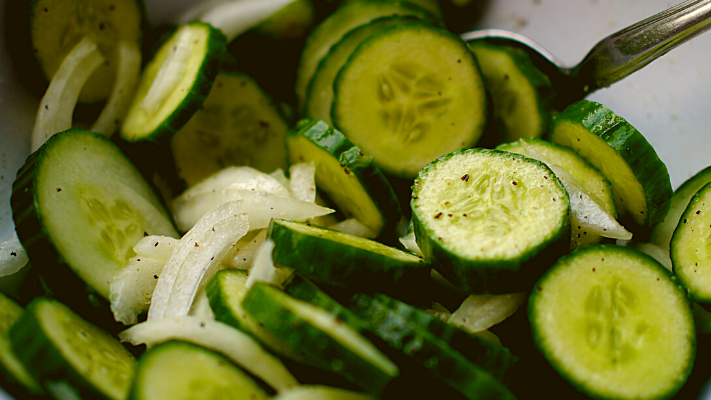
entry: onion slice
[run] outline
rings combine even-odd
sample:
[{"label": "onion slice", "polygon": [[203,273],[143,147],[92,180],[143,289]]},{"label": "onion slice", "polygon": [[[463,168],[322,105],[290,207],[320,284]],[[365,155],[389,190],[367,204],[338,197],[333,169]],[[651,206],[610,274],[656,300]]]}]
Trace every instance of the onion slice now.
[{"label": "onion slice", "polygon": [[26,252],[20,241],[16,232],[12,232],[0,245],[0,277],[8,276],[14,274],[27,265],[29,260]]},{"label": "onion slice", "polygon": [[255,282],[261,282],[276,286],[281,286],[284,281],[294,272],[289,268],[276,268],[273,262],[272,255],[275,245],[273,240],[267,238],[259,247],[256,252],[248,278],[245,284],[246,288],[251,288]]},{"label": "onion slice", "polygon": [[352,235],[368,239],[374,239],[377,237],[377,233],[359,221],[353,218],[351,218],[341,221],[328,227],[330,229],[338,231]]},{"label": "onion slice", "polygon": [[525,301],[527,297],[526,293],[518,293],[514,294],[494,295],[472,295],[467,298],[457,310],[453,313],[449,319],[450,323],[461,327],[472,333],[482,332],[501,322],[513,314]]},{"label": "onion slice", "polygon": [[313,162],[308,163],[301,163],[293,165],[289,168],[290,174],[290,189],[292,196],[299,200],[307,202],[314,203],[316,196],[315,171],[315,166]]},{"label": "onion slice", "polygon": [[228,43],[235,39],[239,35],[256,26],[284,7],[296,0],[233,0],[233,1],[218,3],[200,17],[201,21],[206,22],[219,29],[225,34]]},{"label": "onion slice", "polygon": [[355,392],[339,388],[316,385],[303,385],[283,393],[281,393],[272,400],[374,400],[374,398],[364,393]]}]

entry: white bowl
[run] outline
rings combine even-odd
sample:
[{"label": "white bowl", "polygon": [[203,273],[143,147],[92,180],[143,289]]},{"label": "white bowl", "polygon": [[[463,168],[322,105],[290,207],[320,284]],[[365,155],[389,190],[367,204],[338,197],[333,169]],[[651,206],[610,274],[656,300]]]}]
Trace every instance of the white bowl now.
[{"label": "white bowl", "polygon": [[[591,95],[589,99],[601,102],[626,119],[646,136],[668,168],[674,188],[698,171],[711,164],[711,33],[706,33],[684,45],[608,89],[603,89]],[[571,65],[581,60],[592,46],[603,37],[678,3],[674,0],[488,0],[484,16],[476,28],[502,28],[520,33],[536,41],[557,57]],[[4,238],[14,229],[9,204],[12,183],[16,173],[29,153],[29,139],[38,100],[18,84],[5,45],[4,14],[5,0],[0,0],[0,72],[0,238]],[[155,23],[169,20],[179,11],[195,1],[187,0],[146,0],[150,22]],[[9,399],[0,389],[0,400]],[[0,279],[0,288],[8,281]],[[711,396],[703,395],[708,400]]]}]

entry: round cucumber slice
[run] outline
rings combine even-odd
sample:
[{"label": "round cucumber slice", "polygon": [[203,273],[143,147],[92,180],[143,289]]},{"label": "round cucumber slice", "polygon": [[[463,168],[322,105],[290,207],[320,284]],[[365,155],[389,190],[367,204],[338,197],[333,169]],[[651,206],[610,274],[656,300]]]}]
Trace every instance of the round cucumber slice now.
[{"label": "round cucumber slice", "polygon": [[129,142],[134,142],[147,140],[156,142],[163,138],[169,138],[183,127],[204,102],[212,87],[226,52],[226,37],[220,31],[208,24],[200,22],[194,22],[178,28],[160,47],[144,70],[133,101],[122,124],[120,133],[122,138]]},{"label": "round cucumber slice", "polygon": [[359,45],[339,73],[334,84],[334,100],[331,111],[335,126],[366,153],[371,155],[380,168],[390,174],[405,178],[412,178],[428,163],[436,158],[460,148],[472,147],[482,135],[486,119],[487,106],[486,93],[476,60],[464,42],[450,33],[419,23],[410,23],[387,29],[370,37]]},{"label": "round cucumber slice", "polygon": [[40,382],[47,392],[57,398],[64,398],[60,393],[69,392],[75,396],[66,398],[103,398],[115,400],[125,399],[131,384],[135,367],[135,360],[116,338],[84,320],[63,304],[53,299],[38,297],[29,304],[25,312],[9,332],[13,350],[18,357],[35,379]]},{"label": "round cucumber slice", "polygon": [[171,146],[178,175],[185,180],[187,185],[191,186],[222,169],[232,165],[247,165],[268,173],[280,168],[287,169],[287,157],[284,145],[284,137],[289,127],[277,110],[273,102],[251,77],[242,73],[224,71],[217,75],[212,89],[202,105],[183,128],[179,130],[171,140]]},{"label": "round cucumber slice", "polygon": [[541,273],[568,249],[569,233],[569,197],[562,185],[548,167],[538,161],[516,154],[497,150],[471,149],[457,151],[434,161],[421,171],[414,183],[411,205],[417,242],[424,255],[443,276],[459,287],[472,292],[510,293],[528,290]]},{"label": "round cucumber slice", "polygon": [[690,297],[706,307],[711,307],[711,248],[708,243],[711,235],[711,184],[706,184],[692,198],[681,217],[672,237],[670,245],[670,256],[672,261],[674,273],[688,290]]},{"label": "round cucumber slice", "polygon": [[311,121],[299,125],[287,135],[286,141],[291,163],[313,162],[316,168],[315,179],[317,186],[325,192],[346,218],[354,218],[366,225],[377,234],[393,231],[401,217],[400,206],[394,191],[389,182],[371,158],[363,153],[360,148],[354,145],[340,132],[330,127],[324,121]]},{"label": "round cucumber slice", "polygon": [[579,390],[594,398],[617,399],[662,399],[671,397],[683,385],[691,371],[695,357],[696,343],[692,309],[683,289],[669,271],[651,258],[634,250],[612,245],[596,245],[583,248],[562,259],[543,276],[532,291],[529,303],[529,316],[535,344],[557,372],[568,380]]},{"label": "round cucumber slice", "polygon": [[252,378],[222,355],[190,343],[177,341],[171,341],[154,347],[140,358],[129,399],[136,400],[170,399],[175,400],[245,399],[256,400],[267,400],[269,396]]},{"label": "round cucumber slice", "polygon": [[491,94],[498,141],[503,142],[513,141],[522,138],[535,138],[540,137],[547,132],[552,116],[552,108],[551,104],[555,94],[549,78],[536,68],[525,51],[513,47],[492,45],[482,40],[475,40],[467,44],[475,54],[482,72],[487,89]]},{"label": "round cucumber slice", "polygon": [[27,159],[14,182],[11,203],[16,230],[33,266],[38,269],[54,294],[83,314],[84,307],[91,309],[98,299],[109,299],[109,287],[115,273],[121,269],[134,254],[132,247],[145,235],[179,236],[172,223],[172,219],[142,175],[110,140],[99,134],[78,129],[72,129],[55,135]]},{"label": "round cucumber slice", "polygon": [[99,102],[107,99],[111,92],[119,63],[118,44],[122,41],[131,42],[140,47],[144,28],[146,24],[143,2],[137,0],[17,0],[8,2],[7,33],[13,40],[8,40],[8,47],[17,66],[16,70],[27,84],[39,92],[45,92],[48,82],[55,75],[64,59],[77,43],[87,36],[97,43],[102,54],[107,61],[94,72],[82,90],[79,101],[89,103]]},{"label": "round cucumber slice", "polygon": [[669,208],[669,204],[672,194],[670,178],[666,167],[657,155],[654,149],[639,131],[604,105],[590,101],[584,100],[572,104],[557,116],[552,127],[551,141],[571,147],[601,171],[612,183],[618,215],[622,218],[627,217],[642,228],[650,228],[663,218]]}]

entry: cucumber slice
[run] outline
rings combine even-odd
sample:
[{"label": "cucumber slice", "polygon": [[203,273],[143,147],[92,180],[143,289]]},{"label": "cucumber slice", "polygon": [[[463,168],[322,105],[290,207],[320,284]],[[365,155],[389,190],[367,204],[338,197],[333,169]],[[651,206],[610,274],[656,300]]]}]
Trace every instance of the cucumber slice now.
[{"label": "cucumber slice", "polygon": [[581,391],[595,398],[634,399],[656,399],[669,398],[683,385],[692,369],[696,350],[694,323],[691,307],[685,293],[668,270],[646,255],[620,246],[596,245],[583,248],[562,259],[543,276],[532,291],[529,302],[529,315],[534,342],[556,371]]},{"label": "cucumber slice", "polygon": [[182,400],[239,399],[266,400],[269,396],[249,375],[219,354],[187,342],[172,341],[157,346],[143,355],[139,361],[135,379],[130,394],[129,400],[154,400],[159,399]]},{"label": "cucumber slice", "polygon": [[268,236],[276,243],[272,256],[275,263],[296,270],[317,281],[340,287],[348,287],[371,288],[375,290],[386,290],[400,282],[405,282],[421,275],[427,277],[431,269],[419,257],[374,241],[331,230],[293,221],[273,219],[269,225]]},{"label": "cucumber slice", "polygon": [[508,293],[528,290],[541,273],[568,249],[569,233],[569,201],[568,194],[553,173],[544,164],[517,154],[497,150],[472,149],[456,151],[433,162],[421,171],[414,184],[412,199],[413,221],[418,244],[424,255],[444,277],[459,287],[471,292]]},{"label": "cucumber slice", "polygon": [[331,128],[323,121],[302,122],[287,135],[286,141],[291,162],[313,162],[316,167],[316,185],[324,191],[347,218],[353,217],[367,226],[376,234],[392,232],[401,218],[400,205],[390,184],[373,160],[354,145],[340,132]]},{"label": "cucumber slice", "polygon": [[285,169],[287,165],[286,150],[283,143],[288,126],[275,107],[271,99],[261,89],[251,77],[242,73],[224,71],[217,75],[213,88],[203,104],[190,120],[170,141],[178,175],[190,186],[226,167],[233,165],[248,165],[264,172],[271,172],[279,168]]},{"label": "cucumber slice", "polygon": [[[443,17],[441,8],[438,0],[405,0],[408,2],[416,6],[418,6],[428,11],[432,16],[436,17],[437,21],[441,21]],[[357,2],[363,0],[342,0],[340,5],[341,7],[351,3]],[[391,1],[393,0],[378,0],[384,2]]]},{"label": "cucumber slice", "polygon": [[326,55],[330,48],[342,38],[344,34],[357,27],[380,17],[396,15],[410,15],[429,20],[435,20],[427,11],[408,2],[402,1],[361,0],[342,7],[332,14],[317,27],[307,39],[298,66],[295,90],[300,108],[305,102],[307,87],[321,59]]},{"label": "cucumber slice", "polygon": [[711,307],[711,250],[708,245],[708,240],[711,224],[711,184],[706,184],[692,197],[680,219],[672,237],[670,245],[670,253],[674,272],[681,282],[687,289],[690,297],[706,307]]},{"label": "cucumber slice", "polygon": [[374,398],[366,394],[346,390],[332,387],[316,385],[303,385],[299,387],[279,395],[273,399],[276,400],[374,400]]},{"label": "cucumber slice", "polygon": [[584,100],[572,104],[557,116],[552,126],[551,141],[571,147],[595,166],[611,181],[615,197],[618,216],[622,218],[627,217],[642,228],[650,228],[663,218],[667,211],[672,193],[670,178],[665,165],[659,158],[653,148],[639,131],[604,105],[590,101]]},{"label": "cucumber slice", "polygon": [[[610,181],[596,168],[585,159],[569,147],[559,145],[542,140],[533,138],[529,139],[523,139],[527,145],[532,147],[549,161],[569,172],[577,182],[581,184],[588,191],[607,213],[616,216],[615,199]],[[600,242],[602,237],[588,232],[582,227],[573,224],[571,228],[571,248],[577,248]],[[496,149],[526,155],[526,151],[519,141],[499,145]]]},{"label": "cucumber slice", "polygon": [[507,46],[499,46],[487,43],[483,40],[475,40],[467,43],[476,56],[479,63],[487,90],[491,93],[497,137],[499,142],[507,142],[516,140],[520,138],[534,138],[541,137],[547,131],[552,118],[552,101],[555,95],[550,79],[537,68],[533,64],[525,50]]},{"label": "cucumber slice", "polygon": [[331,126],[331,108],[333,100],[333,84],[339,71],[345,64],[358,45],[370,36],[389,27],[413,20],[412,16],[386,16],[372,21],[356,28],[345,34],[341,40],[332,46],[328,53],[321,59],[316,70],[307,87],[304,111],[305,116],[315,119],[321,119]]},{"label": "cucumber slice", "polygon": [[390,174],[405,178],[412,178],[428,163],[436,158],[460,148],[472,147],[481,138],[486,120],[487,109],[486,90],[475,58],[461,38],[421,23],[410,23],[387,29],[370,37],[359,45],[334,81],[334,99],[331,111],[335,126],[367,154],[371,155],[380,168]]},{"label": "cucumber slice", "polygon": [[146,140],[157,142],[162,138],[169,138],[185,125],[202,104],[210,91],[226,52],[226,38],[220,31],[205,23],[195,22],[179,27],[167,41],[163,43],[145,69],[138,85],[137,92],[121,127],[120,136],[129,143]]},{"label": "cucumber slice", "polygon": [[11,202],[16,230],[32,264],[39,270],[55,295],[65,301],[82,314],[92,308],[91,304],[109,299],[109,286],[114,276],[134,254],[132,248],[145,234],[178,237],[170,216],[141,174],[111,141],[102,135],[78,129],[72,129],[55,135],[27,159],[14,182]]},{"label": "cucumber slice", "polygon": [[[45,389],[52,396],[58,398],[98,398],[116,400],[125,399],[131,384],[135,367],[135,360],[119,341],[104,331],[85,321],[66,306],[53,299],[38,297],[29,304],[25,312],[10,330],[10,337],[13,351],[31,374]],[[74,396],[62,396],[67,391]]]},{"label": "cucumber slice", "polygon": [[277,41],[293,39],[304,37],[308,32],[314,23],[316,16],[316,10],[312,0],[295,0],[273,14],[266,20],[258,25],[254,30],[262,35]]},{"label": "cucumber slice", "polygon": [[379,394],[399,373],[398,367],[352,327],[328,312],[305,302],[295,299],[275,288],[258,282],[249,291],[243,302],[244,311],[294,352],[298,352],[307,363],[320,369],[337,373],[370,393]]},{"label": "cucumber slice", "polygon": [[141,46],[143,30],[147,25],[143,3],[138,0],[17,0],[7,2],[7,34],[14,39],[7,43],[20,78],[31,88],[36,89],[38,93],[43,93],[56,73],[67,54],[85,37],[89,37],[98,44],[100,52],[107,61],[94,72],[82,90],[79,101],[89,103],[101,102],[109,97],[119,63],[118,44],[123,41]]},{"label": "cucumber slice", "polygon": [[655,244],[667,253],[669,253],[670,243],[675,230],[692,197],[703,187],[711,181],[711,166],[700,171],[686,181],[674,191],[670,204],[669,210],[662,220],[652,229],[650,236],[650,242]]},{"label": "cucumber slice", "polygon": [[13,301],[6,297],[0,293],[0,382],[2,386],[8,389],[17,389],[12,391],[18,394],[25,394],[38,395],[44,393],[38,382],[33,378],[12,350],[9,334],[10,329],[19,319],[23,313],[23,309]]},{"label": "cucumber slice", "polygon": [[467,359],[460,353],[453,349],[444,341],[436,338],[428,333],[414,327],[403,317],[392,311],[377,298],[362,293],[353,297],[351,309],[369,324],[369,330],[393,348],[401,351],[409,358],[424,366],[435,376],[443,380],[454,389],[458,391],[467,399],[515,399],[512,393],[501,383],[483,369]]}]

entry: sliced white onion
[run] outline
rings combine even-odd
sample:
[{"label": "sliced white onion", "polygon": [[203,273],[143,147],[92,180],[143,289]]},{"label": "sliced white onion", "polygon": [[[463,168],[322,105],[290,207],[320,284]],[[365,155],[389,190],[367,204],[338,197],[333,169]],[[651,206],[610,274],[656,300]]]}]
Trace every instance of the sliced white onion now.
[{"label": "sliced white onion", "polygon": [[313,162],[308,163],[301,163],[295,164],[290,167],[290,189],[292,196],[299,200],[312,203],[315,202],[316,195],[315,172],[315,166]]},{"label": "sliced white onion", "polygon": [[116,274],[110,286],[110,306],[115,320],[125,325],[137,324],[137,317],[148,309],[157,282],[163,268],[170,258],[179,241],[173,238],[161,236],[148,236],[141,239],[133,248],[136,256],[130,259],[124,268]]},{"label": "sliced white onion", "polygon": [[227,2],[231,0],[203,0],[198,2],[197,2],[190,8],[184,11],[176,20],[178,22],[183,24],[192,22],[200,18],[204,14],[219,4]]},{"label": "sliced white onion", "polygon": [[669,253],[667,252],[659,246],[652,243],[640,243],[631,241],[623,244],[626,246],[635,249],[644,253],[652,257],[653,258],[666,268],[671,271],[673,270],[672,263]]},{"label": "sliced white onion", "polygon": [[286,197],[291,196],[288,186],[288,179],[285,184],[273,176],[262,172],[250,167],[244,166],[231,166],[221,170],[214,174],[206,178],[190,188],[179,196],[183,199],[189,199],[197,195],[202,194],[209,193],[225,189],[231,189],[264,192]]},{"label": "sliced white onion", "polygon": [[[190,255],[192,255],[190,262],[194,258],[194,254],[195,249],[200,249],[199,245],[200,241],[204,241],[204,237],[212,232],[212,228],[219,222],[241,215],[241,202],[229,202],[206,213],[191,230],[186,233],[180,241],[170,259],[163,268],[152,297],[148,315],[148,320],[165,318],[168,304],[172,293],[176,287],[177,280],[182,268],[187,262]],[[239,238],[230,244],[230,246],[238,241]],[[208,257],[208,259],[214,256],[210,254]],[[189,266],[185,268],[194,268],[194,266]]]},{"label": "sliced white onion", "polygon": [[569,195],[571,210],[571,224],[585,228],[588,232],[609,238],[627,240],[632,239],[632,233],[628,231],[610,214],[601,206],[599,201],[585,188],[566,170],[548,161],[545,157],[524,141],[522,139],[520,142],[527,156],[535,159],[544,163],[553,171],[565,188]]},{"label": "sliced white onion", "polygon": [[332,225],[327,228],[356,236],[369,239],[373,239],[377,237],[377,233],[370,228],[354,218],[350,218]]},{"label": "sliced white onion", "polygon": [[275,13],[295,0],[239,0],[217,4],[212,8],[200,17],[201,21],[209,23],[223,32],[227,38],[228,43],[235,39],[239,35],[254,27],[255,27]]},{"label": "sliced white onion", "polygon": [[470,295],[452,315],[449,320],[450,323],[461,327],[473,333],[484,331],[501,322],[513,314],[524,302],[527,296],[525,293],[494,295]]},{"label": "sliced white onion", "polygon": [[56,133],[64,131],[72,127],[73,112],[84,84],[92,74],[105,60],[99,50],[97,43],[86,35],[69,53],[65,58],[53,78],[44,96],[40,102],[31,138],[31,152],[35,151],[50,137]]},{"label": "sliced white onion", "polygon": [[91,128],[91,131],[99,133],[109,137],[118,129],[128,109],[133,98],[140,74],[142,57],[141,51],[137,43],[128,41],[120,41],[116,49],[118,56],[118,65],[113,88],[108,100],[97,119]]},{"label": "sliced white onion", "polygon": [[258,191],[227,189],[214,192],[198,194],[188,199],[181,196],[175,199],[172,203],[173,214],[178,228],[183,231],[190,229],[205,213],[222,204],[232,201],[241,200],[243,210],[248,215],[250,229],[262,229],[268,227],[269,223],[272,218],[286,219],[298,221],[303,221],[314,217],[332,213],[333,210],[319,206],[313,203],[306,202],[291,198]]},{"label": "sliced white onion", "polygon": [[264,349],[250,336],[221,322],[193,317],[174,317],[155,321],[149,321],[139,324],[120,333],[119,338],[123,341],[136,345],[145,343],[149,349],[156,345],[172,340],[180,340],[189,342],[220,353],[247,371],[263,380],[278,392],[297,386],[298,382],[279,359]]},{"label": "sliced white onion", "polygon": [[376,399],[366,394],[333,387],[314,385],[303,385],[280,394],[272,399],[275,400],[373,400]]},{"label": "sliced white onion", "polygon": [[421,257],[425,257],[424,256],[416,241],[416,237],[414,231],[398,239],[400,242],[407,250]]},{"label": "sliced white onion", "polygon": [[252,261],[258,249],[265,240],[266,239],[267,229],[263,229],[261,230],[251,231],[250,233],[235,244],[228,254],[222,262],[226,267],[244,270],[249,270],[252,265]]},{"label": "sliced white onion", "polygon": [[269,175],[275,179],[279,182],[285,187],[289,187],[290,185],[289,179],[286,176],[283,170],[282,169],[278,169],[269,174]]},{"label": "sliced white onion", "polygon": [[12,232],[0,245],[0,277],[8,276],[17,272],[27,264],[29,260],[26,252],[20,241],[16,232]]},{"label": "sliced white onion", "polygon": [[198,318],[210,320],[216,320],[215,315],[210,305],[208,297],[206,291],[206,285],[203,285],[199,290],[196,296],[191,309],[188,315]]},{"label": "sliced white onion", "polygon": [[259,247],[254,257],[252,265],[250,269],[249,275],[245,285],[248,289],[252,287],[255,282],[262,282],[275,286],[279,286],[294,272],[289,268],[276,268],[272,259],[272,253],[276,244],[270,239],[266,239]]}]

